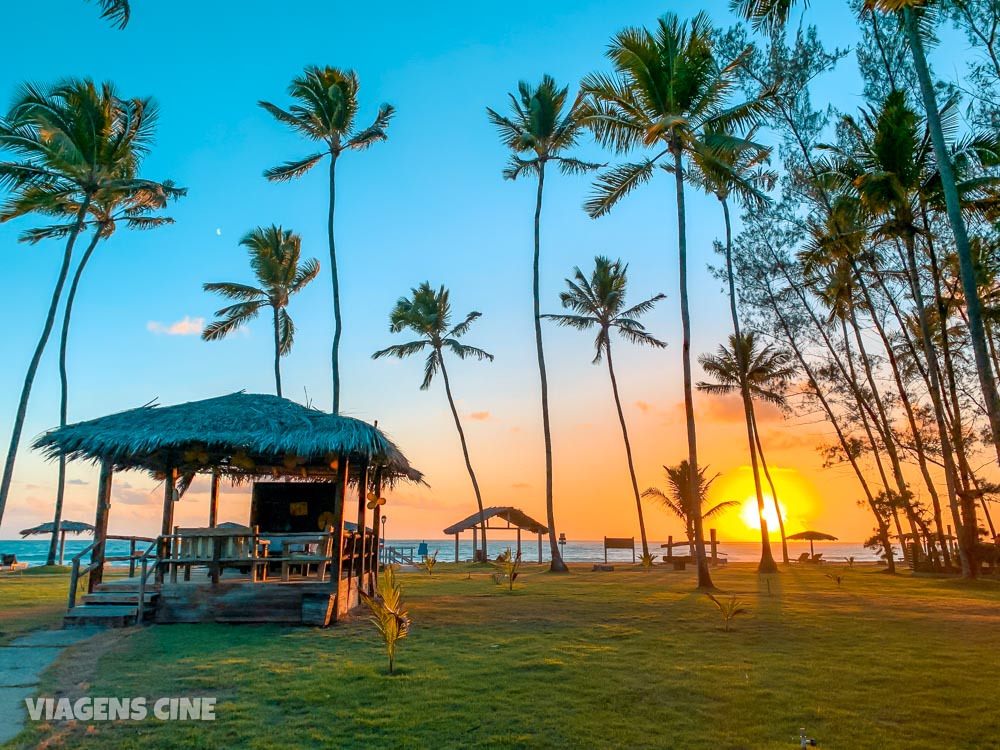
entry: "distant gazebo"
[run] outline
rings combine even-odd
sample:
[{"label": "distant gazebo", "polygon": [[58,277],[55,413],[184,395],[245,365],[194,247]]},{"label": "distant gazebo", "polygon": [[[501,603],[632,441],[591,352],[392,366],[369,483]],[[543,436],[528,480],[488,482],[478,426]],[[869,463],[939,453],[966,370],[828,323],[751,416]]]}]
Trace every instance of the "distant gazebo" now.
[{"label": "distant gazebo", "polygon": [[[505,531],[516,530],[517,553],[521,553],[522,531],[537,534],[538,548],[538,562],[542,563],[542,553],[543,547],[542,536],[548,532],[548,527],[535,520],[519,509],[511,506],[485,508],[482,515],[478,512],[443,530],[445,535],[455,535],[455,561],[459,561],[459,537],[462,532],[472,529],[474,557],[477,558],[478,544],[478,537],[485,521],[487,531]],[[501,526],[500,521],[506,522]]]}]

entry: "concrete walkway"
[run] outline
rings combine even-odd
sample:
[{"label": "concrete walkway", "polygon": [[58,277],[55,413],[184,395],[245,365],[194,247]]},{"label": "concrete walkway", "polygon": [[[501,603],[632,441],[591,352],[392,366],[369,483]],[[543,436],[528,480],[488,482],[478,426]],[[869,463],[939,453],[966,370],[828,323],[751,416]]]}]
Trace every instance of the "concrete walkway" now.
[{"label": "concrete walkway", "polygon": [[80,628],[69,630],[36,631],[20,638],[5,646],[0,646],[0,745],[6,742],[21,732],[27,717],[25,699],[33,695],[40,680],[41,675],[65,648],[88,638],[101,630],[91,628]]}]

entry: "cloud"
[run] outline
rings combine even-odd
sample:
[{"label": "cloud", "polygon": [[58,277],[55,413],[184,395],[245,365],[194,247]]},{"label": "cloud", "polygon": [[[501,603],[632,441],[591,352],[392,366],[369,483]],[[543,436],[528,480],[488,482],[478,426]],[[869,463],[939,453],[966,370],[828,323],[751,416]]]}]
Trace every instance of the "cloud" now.
[{"label": "cloud", "polygon": [[512,483],[512,488],[517,489],[529,489],[533,486],[531,484],[523,482]]},{"label": "cloud", "polygon": [[116,502],[127,505],[145,505],[157,500],[153,496],[152,491],[146,491],[130,489],[116,488],[113,485],[113,502]]},{"label": "cloud", "polygon": [[488,411],[475,411],[477,412],[472,412],[467,415],[470,420],[477,421],[487,421],[491,419],[491,413]]},{"label": "cloud", "polygon": [[158,335],[163,334],[174,336],[187,336],[200,334],[204,327],[204,317],[191,318],[190,316],[185,316],[182,320],[167,324],[162,323],[158,321],[149,321],[146,326],[148,331]]},{"label": "cloud", "polygon": [[70,485],[77,485],[84,486],[90,484],[84,480],[78,479],[69,479],[66,483]]}]

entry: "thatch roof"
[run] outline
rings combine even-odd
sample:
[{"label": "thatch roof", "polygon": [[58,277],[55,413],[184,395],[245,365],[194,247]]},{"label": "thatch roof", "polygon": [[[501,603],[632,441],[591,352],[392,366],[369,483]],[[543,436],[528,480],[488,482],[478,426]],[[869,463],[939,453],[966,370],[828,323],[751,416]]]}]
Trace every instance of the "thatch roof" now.
[{"label": "thatch roof", "polygon": [[[548,527],[533,519],[519,509],[509,506],[485,508],[483,513],[488,528],[520,528],[531,533],[540,533],[544,534],[548,532]],[[480,513],[476,512],[465,519],[442,530],[445,535],[457,534],[475,527],[480,528]],[[508,527],[500,527],[488,526],[491,518],[498,518],[507,522]]]},{"label": "thatch roof", "polygon": [[[89,533],[93,533],[95,529],[93,525],[84,522],[70,521],[61,521],[60,526],[60,531],[76,534]],[[54,522],[46,522],[34,527],[22,530],[19,532],[22,537],[37,535],[49,535],[53,532],[54,526]]]},{"label": "thatch roof", "polygon": [[380,430],[361,420],[328,414],[273,395],[240,393],[166,407],[150,405],[55,429],[40,437],[33,445],[51,459],[64,456],[71,460],[110,461],[116,471],[134,469],[160,474],[176,468],[184,476],[215,470],[236,479],[270,475],[311,479],[333,479],[337,473],[337,455],[347,455],[353,469],[362,461],[383,467],[386,482],[400,477],[419,482],[423,475],[411,466],[404,455]]}]

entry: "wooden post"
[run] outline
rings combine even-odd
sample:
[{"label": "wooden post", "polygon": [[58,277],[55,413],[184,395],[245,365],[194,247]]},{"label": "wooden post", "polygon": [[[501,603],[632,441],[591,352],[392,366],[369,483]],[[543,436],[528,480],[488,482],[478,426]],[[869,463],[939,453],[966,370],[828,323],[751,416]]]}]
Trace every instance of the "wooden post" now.
[{"label": "wooden post", "polygon": [[[371,557],[372,568],[370,572],[368,584],[369,588],[369,593],[374,593],[377,587],[377,578],[379,570],[379,554],[380,534],[381,506],[376,504],[373,514],[373,522],[372,520],[373,533]],[[374,475],[373,491],[377,499],[381,498],[383,489],[382,482],[383,470],[381,466],[378,466]]]},{"label": "wooden post", "polygon": [[458,563],[459,561],[459,533],[456,532],[454,536],[455,536],[455,562]]},{"label": "wooden post", "polygon": [[91,555],[91,563],[95,566],[89,575],[88,593],[93,593],[102,581],[111,493],[112,475],[112,465],[106,460],[101,463],[95,520],[94,545]]},{"label": "wooden post", "polygon": [[335,596],[337,599],[333,616],[333,620],[337,620],[341,604],[339,600],[339,590],[343,564],[345,506],[348,488],[349,463],[347,455],[339,455],[337,469],[338,473],[336,487],[333,530],[334,536],[332,551],[334,560],[331,569],[331,581]]},{"label": "wooden post", "polygon": [[209,516],[209,527],[214,529],[217,525],[218,510],[219,488],[220,477],[217,471],[213,471],[211,477],[210,501]]},{"label": "wooden post", "polygon": [[517,527],[517,554],[520,555],[522,551],[521,540],[521,529]]},{"label": "wooden post", "polygon": [[673,539],[672,535],[668,536],[667,553],[666,557],[668,562],[672,562],[673,556],[672,550],[673,546]]},{"label": "wooden post", "polygon": [[473,550],[473,562],[478,561],[478,532],[477,528],[474,524],[472,528],[473,536],[473,542],[472,546]]},{"label": "wooden post", "polygon": [[[162,515],[161,536],[166,537],[170,535],[173,529],[173,515],[174,493],[177,469],[169,469],[165,471],[163,508]],[[159,544],[158,557],[161,562],[157,568],[156,579],[157,583],[162,583],[164,579],[165,567],[164,561],[169,558],[171,546],[169,539],[161,538]]]},{"label": "wooden post", "polygon": [[369,465],[365,459],[359,466],[358,481],[358,500],[357,523],[359,537],[358,542],[358,548],[359,556],[357,566],[358,583],[359,589],[363,586],[365,581],[367,550],[366,515],[366,508],[368,487]]},{"label": "wooden post", "polygon": [[717,533],[716,529],[712,528],[710,530],[711,558],[712,564],[717,566],[718,562],[718,548]]},{"label": "wooden post", "polygon": [[61,529],[58,563],[61,567],[64,563],[64,550],[66,538],[66,529]]},{"label": "wooden post", "polygon": [[542,539],[542,535],[540,531],[538,534],[538,562],[541,563],[542,561],[542,552],[543,548]]}]

